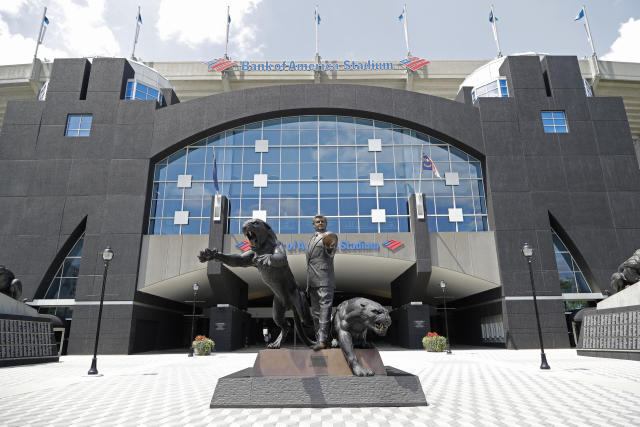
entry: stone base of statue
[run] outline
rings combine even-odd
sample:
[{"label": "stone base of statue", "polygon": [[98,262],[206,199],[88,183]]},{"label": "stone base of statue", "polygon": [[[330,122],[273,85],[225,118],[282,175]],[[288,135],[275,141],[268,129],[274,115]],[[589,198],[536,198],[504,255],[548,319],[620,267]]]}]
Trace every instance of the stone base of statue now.
[{"label": "stone base of statue", "polygon": [[385,407],[426,406],[427,402],[418,377],[383,364],[377,349],[355,349],[357,356],[363,366],[374,371],[375,376],[359,377],[353,375],[340,349],[328,349],[319,351],[279,349],[281,350],[260,350],[252,369],[248,368],[219,379],[210,404],[210,408],[297,408],[304,407],[315,408],[338,407]]},{"label": "stone base of statue", "polygon": [[581,327],[577,350],[578,355],[587,356],[623,359],[640,360],[640,282],[630,286],[598,303],[596,308],[590,308],[582,310],[574,318],[576,322],[581,322]]}]

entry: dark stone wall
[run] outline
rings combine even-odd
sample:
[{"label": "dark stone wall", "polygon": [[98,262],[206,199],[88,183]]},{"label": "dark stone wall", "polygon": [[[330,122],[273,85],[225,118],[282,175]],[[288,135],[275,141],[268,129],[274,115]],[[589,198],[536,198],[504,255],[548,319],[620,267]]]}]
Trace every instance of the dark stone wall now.
[{"label": "dark stone wall", "polygon": [[[490,228],[496,232],[505,324],[513,347],[536,346],[535,325],[526,318],[531,302],[515,298],[531,296],[527,266],[519,250],[525,241],[535,246],[534,277],[539,296],[560,297],[550,231],[551,219],[578,256],[597,291],[607,289],[609,275],[637,246],[640,236],[636,213],[640,212],[640,174],[622,101],[618,98],[587,98],[584,94],[576,57],[506,57],[500,73],[508,78],[510,98],[482,98],[473,106],[464,87],[457,102],[407,91],[368,86],[310,84],[265,87],[225,93],[181,103],[170,93],[165,95],[165,106],[161,108],[153,101],[123,101],[124,85],[134,72],[125,59],[96,58],[91,65],[86,59],[55,60],[46,101],[9,102],[0,136],[0,259],[23,281],[25,298],[35,296],[47,286],[46,274],[68,241],[85,219],[85,243],[77,293],[78,302],[98,301],[103,264],[99,253],[109,244],[117,254],[109,267],[106,299],[112,301],[135,301],[141,239],[145,231],[151,165],[169,153],[208,134],[251,121],[293,114],[321,113],[354,115],[389,121],[433,135],[479,158],[484,166]],[[112,352],[131,352],[137,342],[135,321],[139,311],[132,305],[109,305],[104,312],[115,320],[103,322],[103,334]],[[76,306],[70,344],[70,352],[85,352],[92,347],[97,305]],[[568,346],[561,300],[540,302],[545,320],[543,327],[548,346]],[[73,138],[63,136],[68,113],[93,113],[92,136]],[[565,110],[569,125],[569,134],[543,134],[540,110]],[[419,296],[414,292],[430,270],[430,254],[417,253],[421,258],[409,289],[400,289],[400,304]],[[239,294],[224,298],[234,305],[243,297]]]}]

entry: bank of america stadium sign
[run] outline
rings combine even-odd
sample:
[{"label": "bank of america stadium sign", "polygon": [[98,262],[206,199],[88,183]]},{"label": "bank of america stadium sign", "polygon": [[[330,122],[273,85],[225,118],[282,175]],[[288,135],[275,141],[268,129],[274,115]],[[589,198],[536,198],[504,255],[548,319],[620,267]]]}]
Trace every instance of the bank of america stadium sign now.
[{"label": "bank of america stadium sign", "polygon": [[[345,251],[361,251],[380,250],[380,244],[376,242],[369,242],[361,240],[356,242],[353,242],[345,240],[340,240],[338,246],[339,249]],[[306,251],[308,246],[304,241],[293,241],[289,242],[282,242],[287,251],[295,252],[298,251]],[[393,252],[404,245],[403,242],[391,239],[387,241],[382,245]],[[244,240],[236,244],[236,247],[240,249],[242,252],[246,252],[251,249],[251,245],[249,241]]]},{"label": "bank of america stadium sign", "polygon": [[426,66],[430,61],[415,57],[409,57],[399,62],[400,66],[396,66],[393,62],[368,60],[366,61],[358,61],[346,60],[342,62],[322,62],[316,63],[289,61],[274,62],[272,61],[256,62],[244,61],[235,62],[225,58],[217,58],[206,63],[210,72],[221,72],[228,69],[232,69],[240,71],[264,71],[268,72],[291,71],[375,71],[405,69],[416,71]]}]

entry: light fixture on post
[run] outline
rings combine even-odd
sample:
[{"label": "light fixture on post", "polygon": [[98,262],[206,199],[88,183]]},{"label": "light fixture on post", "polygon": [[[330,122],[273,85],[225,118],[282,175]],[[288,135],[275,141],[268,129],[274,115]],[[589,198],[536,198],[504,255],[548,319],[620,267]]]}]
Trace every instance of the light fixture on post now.
[{"label": "light fixture on post", "polygon": [[194,326],[195,328],[195,310],[197,298],[197,293],[199,289],[199,285],[197,282],[193,284],[193,294],[191,322],[191,341],[190,350],[188,356],[193,358],[194,354],[193,342],[195,339],[194,335],[195,331]]},{"label": "light fixture on post", "polygon": [[94,344],[94,350],[92,362],[90,370],[88,371],[88,375],[98,375],[97,364],[97,354],[99,339],[100,330],[104,299],[106,283],[107,274],[109,263],[114,257],[114,253],[112,249],[108,246],[103,250],[102,256],[104,263],[104,267],[101,293],[98,316],[95,341]]},{"label": "light fixture on post", "polygon": [[532,267],[533,248],[529,243],[524,243],[522,248],[522,252],[528,263],[532,293],[537,325],[537,327],[539,338],[539,342],[541,353],[541,364],[540,369],[551,369],[547,362],[546,357],[544,350],[542,334],[541,329],[537,304],[537,299],[536,292],[534,284],[534,279]]},{"label": "light fixture on post", "polygon": [[452,354],[450,346],[450,337],[448,327],[448,319],[446,303],[446,282],[443,280],[440,281],[440,286],[442,290],[443,294],[444,311],[445,323],[445,329],[447,344],[447,354]]}]

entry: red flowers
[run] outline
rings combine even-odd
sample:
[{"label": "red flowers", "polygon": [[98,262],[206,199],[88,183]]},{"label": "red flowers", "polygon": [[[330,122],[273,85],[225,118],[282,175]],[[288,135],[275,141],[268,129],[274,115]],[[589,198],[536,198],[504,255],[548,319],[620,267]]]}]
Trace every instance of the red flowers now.
[{"label": "red flowers", "polygon": [[194,341],[196,342],[204,340],[205,340],[209,339],[205,336],[203,335],[200,335],[196,336],[196,337]]},{"label": "red flowers", "polygon": [[427,338],[429,338],[438,337],[439,335],[435,332],[428,332],[427,334]]}]

